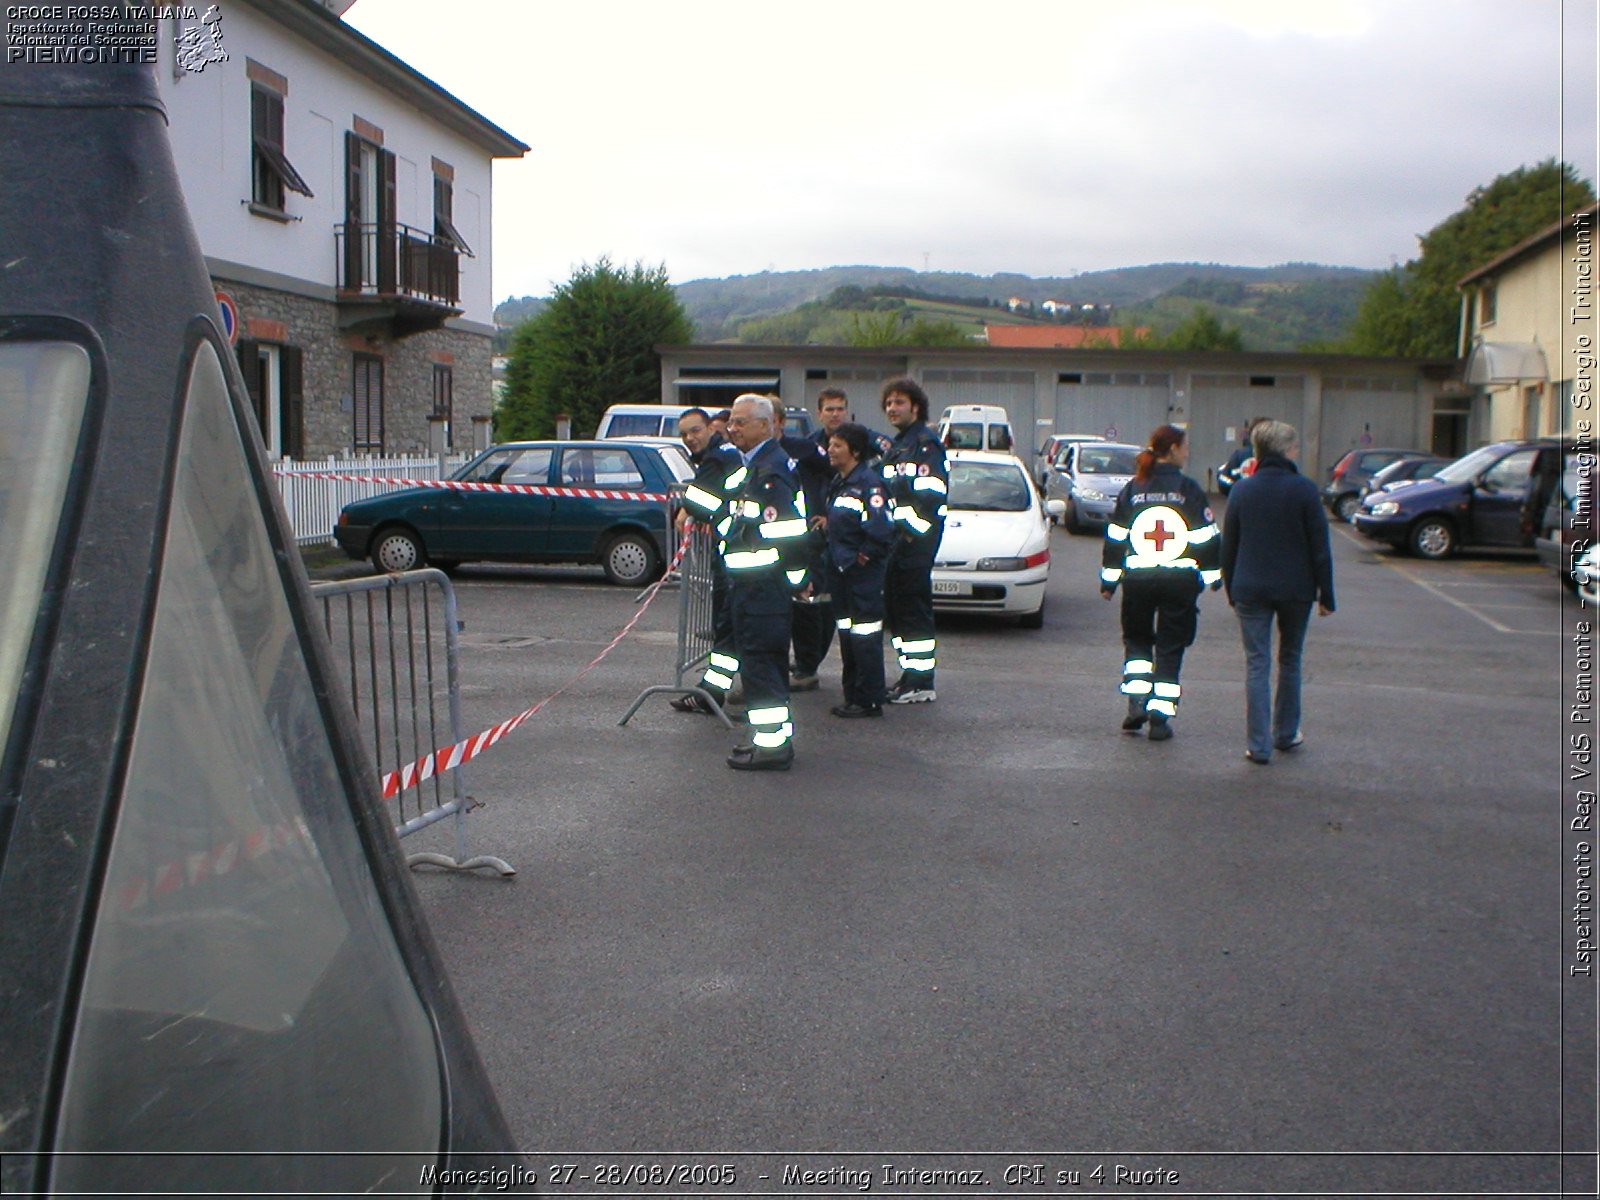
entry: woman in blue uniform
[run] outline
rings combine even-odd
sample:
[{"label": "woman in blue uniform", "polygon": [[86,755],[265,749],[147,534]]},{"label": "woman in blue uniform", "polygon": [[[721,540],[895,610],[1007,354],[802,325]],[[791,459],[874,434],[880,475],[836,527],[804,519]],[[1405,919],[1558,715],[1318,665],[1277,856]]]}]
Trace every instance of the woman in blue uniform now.
[{"label": "woman in blue uniform", "polygon": [[844,423],[828,439],[828,458],[837,475],[827,495],[826,524],[827,558],[836,623],[840,635],[844,704],[830,709],[834,716],[845,718],[881,717],[886,691],[882,647],[885,575],[888,553],[897,536],[882,476],[864,464],[873,454],[871,433],[859,424]]},{"label": "woman in blue uniform", "polygon": [[1121,691],[1129,702],[1122,730],[1135,735],[1149,720],[1149,740],[1163,740],[1172,736],[1171,723],[1181,699],[1180,673],[1184,651],[1195,640],[1199,596],[1204,587],[1220,586],[1219,533],[1202,486],[1182,472],[1189,454],[1185,431],[1165,424],[1152,433],[1149,445],[1137,455],[1135,476],[1122,490],[1107,527],[1100,580],[1102,595],[1109,600],[1119,585],[1123,587],[1121,619],[1125,653]]}]

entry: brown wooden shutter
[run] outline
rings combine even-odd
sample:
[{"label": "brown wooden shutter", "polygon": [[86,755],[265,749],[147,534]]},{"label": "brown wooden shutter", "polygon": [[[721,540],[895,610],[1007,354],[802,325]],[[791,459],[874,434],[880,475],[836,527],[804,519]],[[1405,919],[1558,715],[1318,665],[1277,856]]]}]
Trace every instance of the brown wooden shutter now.
[{"label": "brown wooden shutter", "polygon": [[265,415],[266,399],[259,352],[260,343],[254,340],[241,338],[236,345],[236,354],[257,429],[265,443]]},{"label": "brown wooden shutter", "polygon": [[393,152],[379,149],[378,154],[378,165],[380,176],[378,221],[379,225],[378,291],[387,295],[397,292],[398,231],[396,227],[396,172],[397,160]]},{"label": "brown wooden shutter", "polygon": [[303,351],[298,347],[285,345],[280,347],[280,367],[282,383],[283,432],[282,443],[284,455],[296,459],[303,459],[304,452]]}]

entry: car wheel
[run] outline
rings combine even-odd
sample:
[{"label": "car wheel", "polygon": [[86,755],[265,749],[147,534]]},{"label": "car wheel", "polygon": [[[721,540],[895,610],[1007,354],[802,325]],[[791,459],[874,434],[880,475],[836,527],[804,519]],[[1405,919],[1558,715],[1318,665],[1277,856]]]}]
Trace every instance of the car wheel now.
[{"label": "car wheel", "polygon": [[383,572],[396,573],[417,569],[427,565],[425,551],[419,537],[408,528],[392,527],[379,532],[371,544],[370,556],[374,567]]},{"label": "car wheel", "polygon": [[1067,510],[1064,519],[1065,526],[1069,533],[1075,535],[1080,535],[1084,533],[1085,529],[1079,517],[1075,504],[1069,500]]},{"label": "car wheel", "polygon": [[639,586],[657,579],[661,572],[660,555],[652,540],[645,534],[625,531],[608,542],[603,552],[601,562],[609,582],[623,586]]},{"label": "car wheel", "polygon": [[1028,629],[1041,629],[1043,624],[1045,605],[1042,599],[1040,607],[1032,613],[1024,614],[1018,618],[1017,624],[1019,628]]},{"label": "car wheel", "polygon": [[1409,547],[1419,557],[1436,560],[1450,556],[1456,548],[1457,535],[1454,527],[1448,519],[1437,517],[1425,517],[1410,528]]},{"label": "car wheel", "polygon": [[1337,517],[1342,521],[1350,523],[1359,506],[1359,498],[1356,493],[1346,493],[1339,496],[1335,502],[1334,511]]}]

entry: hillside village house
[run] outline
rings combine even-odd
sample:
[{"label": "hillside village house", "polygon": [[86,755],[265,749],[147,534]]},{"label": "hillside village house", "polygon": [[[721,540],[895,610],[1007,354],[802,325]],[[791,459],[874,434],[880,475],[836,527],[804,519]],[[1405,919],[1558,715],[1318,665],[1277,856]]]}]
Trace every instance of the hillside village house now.
[{"label": "hillside village house", "polygon": [[[1548,226],[1461,279],[1460,352],[1466,360],[1465,381],[1472,389],[1470,423],[1476,433],[1475,442],[1574,433],[1574,388],[1579,379],[1594,379],[1593,365],[1582,367],[1580,351],[1592,359],[1599,334],[1593,301],[1594,239],[1598,205],[1592,205]],[[1578,338],[1589,338],[1587,348]]]},{"label": "hillside village house", "polygon": [[[175,15],[163,17],[158,79],[181,183],[268,450],[273,457],[427,451],[431,415],[443,416],[451,443],[466,449],[471,439],[470,417],[492,411],[491,170],[494,158],[520,158],[526,146],[340,19],[352,0],[237,0],[210,11],[206,29]],[[209,55],[179,55],[179,39],[209,38]]]},{"label": "hillside village house", "polygon": [[782,345],[658,345],[662,363],[661,401],[723,408],[741,391],[772,392],[787,404],[815,406],[817,393],[829,385],[845,389],[857,419],[883,430],[879,387],[891,376],[910,374],[928,390],[935,416],[950,404],[998,404],[1007,408],[1021,454],[1032,454],[1051,433],[1087,433],[1141,443],[1156,426],[1172,421],[1189,429],[1192,474],[1203,481],[1228,456],[1247,417],[1266,416],[1292,423],[1302,432],[1302,463],[1319,479],[1346,450],[1360,446],[1411,446],[1456,455],[1468,448],[1453,443],[1462,433],[1452,418],[1451,393],[1459,390],[1457,360],[1374,358],[1299,352],[1184,352],[1086,347],[978,345],[940,348],[871,348]]}]

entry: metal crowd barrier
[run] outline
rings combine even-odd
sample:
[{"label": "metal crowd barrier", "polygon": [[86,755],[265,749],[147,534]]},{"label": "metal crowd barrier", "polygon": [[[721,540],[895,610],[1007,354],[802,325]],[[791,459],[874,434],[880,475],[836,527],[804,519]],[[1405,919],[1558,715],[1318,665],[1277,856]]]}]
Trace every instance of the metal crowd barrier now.
[{"label": "metal crowd barrier", "polygon": [[[323,623],[362,736],[382,774],[405,767],[440,747],[457,744],[465,737],[460,714],[459,624],[453,587],[441,570],[427,569],[311,585],[312,594],[322,605]],[[429,865],[462,871],[490,867],[507,877],[516,870],[499,857],[468,853],[466,817],[477,804],[468,791],[464,764],[441,772],[395,796],[396,834],[402,838],[447,818],[454,818],[456,857],[430,852],[408,854],[408,866]]]},{"label": "metal crowd barrier", "polygon": [[636,699],[619,721],[624,726],[650,696],[663,694],[697,695],[708,702],[726,727],[732,729],[734,724],[696,680],[713,647],[713,593],[714,573],[718,566],[717,537],[712,528],[699,522],[691,522],[687,546],[668,585],[675,583],[679,591],[679,604],[674,677],[673,684],[649,686]]}]

